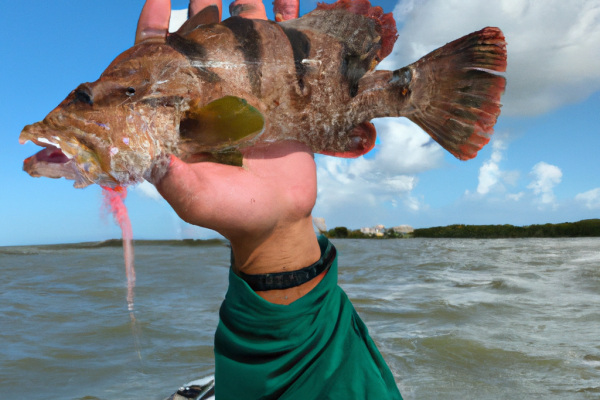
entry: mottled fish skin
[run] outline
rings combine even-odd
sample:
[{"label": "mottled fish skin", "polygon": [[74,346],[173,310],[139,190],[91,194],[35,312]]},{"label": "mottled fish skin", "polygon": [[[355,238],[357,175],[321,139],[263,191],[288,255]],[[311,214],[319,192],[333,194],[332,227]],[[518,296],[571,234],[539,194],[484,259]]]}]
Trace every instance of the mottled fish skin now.
[{"label": "mottled fish skin", "polygon": [[[155,161],[173,153],[187,162],[206,160],[240,165],[239,148],[288,139],[304,142],[315,152],[344,157],[355,157],[364,154],[374,146],[376,134],[370,120],[377,117],[406,116],[416,121],[437,141],[459,158],[472,158],[486,142],[498,115],[500,95],[504,89],[504,78],[488,72],[473,78],[475,83],[463,82],[465,66],[477,69],[479,65],[468,58],[456,63],[457,54],[479,51],[479,57],[491,71],[503,71],[507,64],[502,33],[496,28],[489,28],[453,42],[410,66],[397,71],[373,71],[374,67],[389,53],[396,37],[395,25],[390,29],[393,18],[365,0],[343,0],[331,5],[325,5],[300,18],[282,22],[246,19],[235,16],[219,23],[209,21],[219,14],[207,8],[164,40],[140,43],[117,57],[96,82],[81,85],[41,122],[25,127],[19,140],[23,143],[28,140],[50,149],[29,158],[23,168],[33,176],[66,177],[75,180],[76,188],[95,183],[110,187],[136,184],[143,180]],[[482,100],[457,102],[456,97],[471,94]],[[448,94],[449,109],[433,103]],[[434,72],[444,68],[452,79],[446,81]],[[50,158],[57,148],[66,156]],[[440,109],[440,115],[429,116],[432,109]],[[60,159],[63,165],[58,168],[51,164]]]}]

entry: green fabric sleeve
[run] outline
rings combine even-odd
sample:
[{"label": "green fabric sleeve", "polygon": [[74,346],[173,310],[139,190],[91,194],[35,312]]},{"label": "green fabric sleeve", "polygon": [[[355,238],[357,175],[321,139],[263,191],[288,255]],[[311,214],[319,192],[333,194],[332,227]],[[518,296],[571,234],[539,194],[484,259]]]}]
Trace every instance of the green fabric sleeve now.
[{"label": "green fabric sleeve", "polygon": [[[344,292],[337,284],[337,258],[325,277],[311,292],[289,305],[279,305],[268,302],[259,296],[240,278],[230,269],[229,288],[220,310],[220,320],[215,337],[215,387],[217,400],[264,399],[300,400],[319,399],[345,399],[402,400],[392,374],[368,333],[367,329]],[[331,244],[326,238],[321,236],[319,241],[323,255]]]}]

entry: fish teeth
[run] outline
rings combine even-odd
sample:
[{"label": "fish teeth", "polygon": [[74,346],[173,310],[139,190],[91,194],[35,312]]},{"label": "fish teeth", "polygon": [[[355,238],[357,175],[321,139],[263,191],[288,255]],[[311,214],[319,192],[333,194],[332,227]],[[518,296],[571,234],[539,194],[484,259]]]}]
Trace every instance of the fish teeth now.
[{"label": "fish teeth", "polygon": [[37,140],[40,142],[48,144],[52,146],[57,147],[60,149],[60,144],[55,143],[51,142],[48,139],[40,137]]},{"label": "fish teeth", "polygon": [[[69,159],[73,159],[73,156],[69,154],[65,151],[64,150],[59,143],[52,142],[49,140],[43,137],[39,137],[38,136],[37,141],[38,142],[44,143],[57,148],[61,150],[64,155]],[[56,141],[60,141],[60,138],[53,136],[53,137]]]}]

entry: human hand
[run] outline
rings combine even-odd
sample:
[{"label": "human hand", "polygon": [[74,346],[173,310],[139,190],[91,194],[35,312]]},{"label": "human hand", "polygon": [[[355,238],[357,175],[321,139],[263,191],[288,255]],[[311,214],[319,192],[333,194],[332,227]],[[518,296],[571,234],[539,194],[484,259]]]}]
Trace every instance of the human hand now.
[{"label": "human hand", "polygon": [[[316,168],[311,150],[304,144],[293,141],[283,141],[266,146],[243,149],[243,167],[238,167],[207,162],[187,164],[173,156],[168,172],[155,186],[183,220],[189,223],[215,230],[231,241],[237,268],[247,273],[279,272],[281,268],[291,270],[302,268],[318,260],[320,253],[312,226],[311,212],[316,200]],[[167,35],[170,13],[170,0],[147,0],[140,18],[136,35],[136,43],[143,40],[150,40],[154,37],[163,38]],[[260,1],[236,0],[229,9],[241,17],[267,19],[264,7]],[[195,14],[205,7],[214,4],[221,10],[221,0],[192,0],[190,4],[190,15]]]}]

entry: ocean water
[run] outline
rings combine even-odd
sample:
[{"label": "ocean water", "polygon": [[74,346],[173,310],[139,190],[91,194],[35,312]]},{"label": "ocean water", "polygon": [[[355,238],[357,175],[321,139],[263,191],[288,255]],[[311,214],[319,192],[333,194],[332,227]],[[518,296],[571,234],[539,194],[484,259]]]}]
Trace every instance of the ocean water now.
[{"label": "ocean water", "polygon": [[[422,239],[400,240],[333,240],[339,252],[339,282],[351,299],[392,370],[404,399],[600,399],[600,238],[579,238],[575,239],[473,240]],[[111,246],[0,247],[0,399],[165,399],[182,384],[214,372],[213,337],[218,320],[218,310],[227,288],[229,249],[222,241],[201,245],[152,244],[136,245],[135,324],[133,328],[126,302],[127,293],[122,248]]]}]

